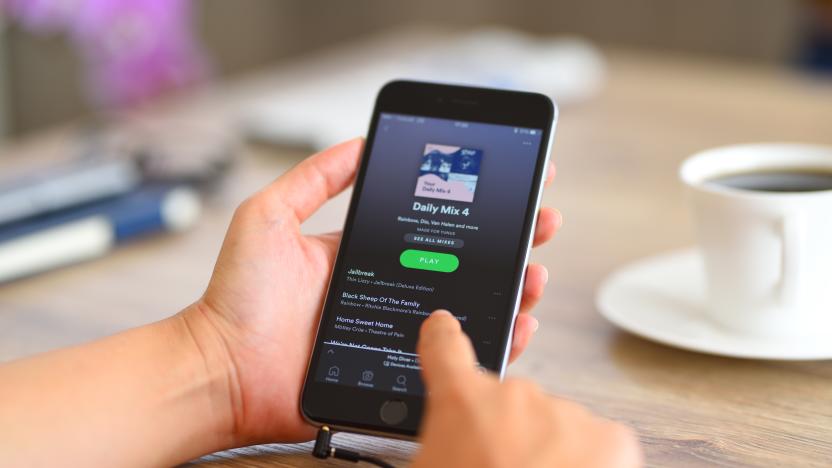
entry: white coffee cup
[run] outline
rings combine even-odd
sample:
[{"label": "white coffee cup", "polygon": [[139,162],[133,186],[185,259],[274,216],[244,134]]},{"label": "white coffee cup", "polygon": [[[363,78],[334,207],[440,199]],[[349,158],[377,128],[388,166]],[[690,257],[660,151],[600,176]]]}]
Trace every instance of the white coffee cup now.
[{"label": "white coffee cup", "polygon": [[716,323],[734,332],[759,336],[816,339],[822,335],[832,340],[832,190],[793,192],[770,192],[733,188],[708,182],[720,176],[759,171],[827,169],[832,174],[832,147],[801,144],[771,144],[738,145],[712,149],[690,156],[679,169],[680,178],[687,187],[706,272],[710,316]]}]

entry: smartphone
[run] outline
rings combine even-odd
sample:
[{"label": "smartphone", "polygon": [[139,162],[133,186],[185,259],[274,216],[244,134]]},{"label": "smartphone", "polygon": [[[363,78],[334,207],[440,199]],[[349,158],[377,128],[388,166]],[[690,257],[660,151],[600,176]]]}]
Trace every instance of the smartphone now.
[{"label": "smartphone", "polygon": [[405,437],[416,437],[424,409],[424,390],[416,348],[420,324],[436,308],[452,311],[473,343],[480,368],[502,376],[505,369],[555,128],[557,109],[551,100],[542,94],[396,80],[384,86],[377,98],[340,245],[327,292],[301,398],[301,413],[311,423],[341,430]]}]

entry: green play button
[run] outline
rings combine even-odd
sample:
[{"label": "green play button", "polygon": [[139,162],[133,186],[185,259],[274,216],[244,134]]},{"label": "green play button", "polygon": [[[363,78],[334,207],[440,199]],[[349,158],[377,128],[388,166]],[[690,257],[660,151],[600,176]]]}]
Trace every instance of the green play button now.
[{"label": "green play button", "polygon": [[400,261],[401,265],[407,268],[444,272],[449,273],[455,271],[459,265],[459,260],[455,255],[443,253],[411,249],[407,249],[402,252],[400,256]]}]

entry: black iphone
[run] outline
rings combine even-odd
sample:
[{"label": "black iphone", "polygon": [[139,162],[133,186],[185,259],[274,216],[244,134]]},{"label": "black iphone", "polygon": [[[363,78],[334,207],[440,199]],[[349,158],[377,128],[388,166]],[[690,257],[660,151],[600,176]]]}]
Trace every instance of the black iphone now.
[{"label": "black iphone", "polygon": [[416,348],[420,324],[435,308],[451,310],[473,342],[480,368],[502,375],[506,365],[558,111],[550,99],[541,94],[395,80],[382,88],[377,98],[338,253],[333,270],[302,395],[301,412],[310,422],[335,429],[407,437],[416,436],[423,412],[425,395]]}]

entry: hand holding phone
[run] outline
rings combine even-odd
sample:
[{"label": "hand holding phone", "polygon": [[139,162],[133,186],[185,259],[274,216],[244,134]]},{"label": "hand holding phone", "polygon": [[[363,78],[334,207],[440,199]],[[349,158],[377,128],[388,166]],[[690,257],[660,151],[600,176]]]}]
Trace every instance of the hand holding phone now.
[{"label": "hand holding phone", "polygon": [[[354,139],[310,157],[246,200],[234,214],[207,290],[202,297],[182,314],[200,344],[212,373],[225,384],[217,385],[217,411],[228,412],[230,434],[221,434],[226,447],[246,445],[258,442],[287,442],[311,440],[316,430],[300,416],[299,405],[302,385],[328,280],[340,238],[340,233],[306,236],[300,233],[300,224],[326,201],[353,183],[363,146],[363,139]],[[515,326],[514,357],[521,353],[534,331],[535,320],[527,313],[543,294],[546,272],[541,265],[529,264],[520,316]],[[559,217],[554,210],[545,209],[540,212],[534,244],[542,244],[553,238]]]},{"label": "hand holding phone", "polygon": [[470,341],[462,331],[459,322],[447,311],[437,311],[422,324],[418,346],[425,384],[429,393],[422,431],[422,446],[413,463],[414,468],[430,467],[483,466],[506,467],[529,466],[596,467],[635,467],[641,464],[642,455],[633,432],[625,426],[594,416],[578,404],[550,397],[531,381],[511,379],[501,383],[493,376],[477,372],[475,367],[476,357]]}]

